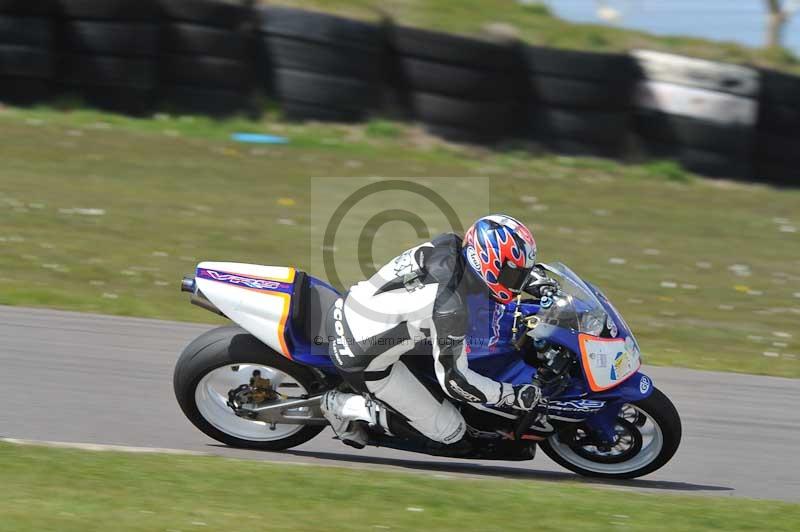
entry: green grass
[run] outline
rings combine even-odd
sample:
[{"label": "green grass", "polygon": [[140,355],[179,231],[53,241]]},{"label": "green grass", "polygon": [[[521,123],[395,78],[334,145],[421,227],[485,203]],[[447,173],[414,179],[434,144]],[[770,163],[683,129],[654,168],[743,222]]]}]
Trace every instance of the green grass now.
[{"label": "green grass", "polygon": [[349,16],[376,20],[382,15],[389,15],[399,23],[444,31],[476,35],[484,33],[489,24],[501,24],[514,29],[522,40],[530,43],[563,48],[597,51],[625,51],[635,48],[644,48],[705,58],[718,61],[757,65],[800,73],[800,58],[785,49],[763,49],[746,47],[735,43],[681,36],[660,36],[598,24],[581,24],[568,22],[553,15],[546,6],[540,4],[522,5],[516,0],[375,0],[280,0],[276,2],[264,0],[264,3],[289,5],[298,7],[332,12]]},{"label": "green grass", "polygon": [[[800,378],[800,253],[800,191],[698,179],[669,162],[626,165],[599,159],[559,157],[511,147],[497,152],[447,145],[399,123],[375,122],[365,126],[287,125],[269,117],[258,123],[236,120],[218,123],[208,119],[161,116],[155,119],[132,119],[89,111],[24,110],[5,108],[0,115],[0,304],[36,306],[190,321],[214,321],[214,315],[192,306],[177,290],[178,280],[201,260],[225,260],[295,266],[320,272],[311,244],[323,230],[312,215],[310,177],[411,178],[431,183],[454,183],[449,199],[472,198],[484,211],[505,211],[530,223],[536,234],[542,261],[562,260],[605,290],[633,327],[648,363]],[[375,262],[385,261],[419,240],[409,227],[398,223],[381,229],[381,244],[375,247]],[[292,139],[289,145],[265,147],[236,144],[227,139],[236,130],[280,133]],[[338,205],[338,182],[314,180],[330,205]],[[489,193],[462,188],[477,177],[490,180]],[[341,278],[348,285],[363,276],[356,267],[342,267]],[[341,230],[354,238],[362,226],[349,225]],[[422,209],[420,201],[404,205],[411,211]]]},{"label": "green grass", "polygon": [[684,530],[795,530],[800,516],[800,504],[733,498],[690,497],[592,488],[569,482],[546,482],[463,478],[322,467],[289,466],[212,457],[123,454],[112,452],[93,452],[0,444],[0,481],[5,490],[0,502],[0,531],[76,531],[233,530],[354,531],[358,530],[495,531],[532,530]]}]

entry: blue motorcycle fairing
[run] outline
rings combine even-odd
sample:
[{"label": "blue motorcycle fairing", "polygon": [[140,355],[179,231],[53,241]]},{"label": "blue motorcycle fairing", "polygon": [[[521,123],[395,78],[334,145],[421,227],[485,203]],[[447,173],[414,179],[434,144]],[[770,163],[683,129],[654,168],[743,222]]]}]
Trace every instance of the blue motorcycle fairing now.
[{"label": "blue motorcycle fairing", "polygon": [[[538,408],[539,412],[548,414],[551,418],[574,422],[585,421],[589,427],[599,431],[609,441],[613,440],[615,423],[619,408],[624,404],[641,400],[652,394],[653,384],[649,377],[638,371],[612,388],[599,392],[590,391],[580,355],[579,332],[563,328],[539,325],[545,333],[538,337],[570,349],[581,361],[581,377],[572,379],[567,388],[545,406]],[[492,334],[498,329],[509,339],[505,342],[472,341],[469,356],[471,369],[500,382],[508,382],[516,385],[530,383],[536,373],[536,369],[524,362],[513,348],[502,350],[494,346],[511,346],[513,319],[516,304],[509,303],[502,312],[493,312]],[[617,337],[625,338],[631,335],[630,328],[602,293],[592,286],[608,315],[617,327]],[[524,315],[536,314],[540,309],[537,304],[523,303],[520,308]],[[470,324],[470,334],[480,330],[481,324]],[[483,310],[484,319],[488,312]]]},{"label": "blue motorcycle fairing", "polygon": [[593,416],[586,418],[585,422],[588,427],[602,433],[605,440],[610,442],[614,440],[616,436],[615,431],[616,419],[620,408],[626,403],[632,403],[647,398],[653,392],[653,383],[651,378],[638,371],[613,389],[591,396],[595,399],[608,399],[606,407]]},{"label": "blue motorcycle fairing", "polygon": [[[615,418],[617,410],[624,404],[639,401],[646,398],[652,393],[653,387],[652,379],[640,372],[636,372],[630,377],[612,389],[601,392],[591,392],[585,385],[582,379],[573,379],[567,389],[541,406],[537,407],[537,411],[565,421],[591,421],[594,416],[608,410],[612,411]],[[516,384],[529,383],[529,380],[516,383]],[[535,368],[528,367],[535,375]]]},{"label": "blue motorcycle fairing", "polygon": [[467,351],[471,360],[484,356],[491,356],[502,353],[507,353],[514,350],[512,342],[513,315],[516,309],[516,303],[503,304],[498,303],[481,293],[469,294],[466,299],[468,322],[465,340]]},{"label": "blue motorcycle fairing", "polygon": [[[498,304],[482,295],[468,297],[470,319],[466,339],[470,367],[475,371],[499,382],[505,382],[517,385],[531,383],[536,373],[536,369],[524,361],[512,345],[513,315],[517,307],[515,303],[504,305]],[[589,388],[581,365],[581,376],[572,379],[568,387],[551,401],[550,409],[543,407],[538,411],[565,421],[584,421],[591,427],[600,431],[609,438],[613,438],[614,421],[621,404],[639,401],[649,396],[653,389],[652,379],[637,371],[624,381],[612,388],[601,392],[592,392]],[[330,374],[337,373],[327,352],[327,343],[310,342],[291,325],[287,324],[286,335],[292,348],[293,361],[311,366]],[[566,347],[579,356],[578,332],[562,328],[544,326],[547,341]],[[592,286],[609,316],[617,326],[619,338],[631,335],[628,326],[601,292]],[[521,303],[521,312],[527,316],[539,312],[539,306],[531,303]],[[309,276],[309,282],[338,293],[334,288],[319,279]],[[436,382],[435,376],[429,375],[430,380]]]},{"label": "blue motorcycle fairing", "polygon": [[[320,339],[307,339],[302,331],[296,330],[295,324],[291,320],[287,320],[284,333],[294,361],[309,366],[317,368],[326,373],[336,375],[336,370],[329,356],[327,338]],[[329,290],[340,296],[340,294],[335,288],[321,280],[310,275],[307,275],[308,281],[311,286],[318,287]],[[290,316],[296,304],[297,304],[293,296],[291,303]]]}]

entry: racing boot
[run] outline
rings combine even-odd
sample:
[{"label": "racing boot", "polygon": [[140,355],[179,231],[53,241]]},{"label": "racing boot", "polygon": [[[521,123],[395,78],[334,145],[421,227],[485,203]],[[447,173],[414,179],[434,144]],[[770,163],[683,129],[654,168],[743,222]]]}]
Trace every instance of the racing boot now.
[{"label": "racing boot", "polygon": [[325,392],[322,398],[321,407],[322,412],[339,438],[344,443],[358,449],[364,448],[368,440],[366,426],[374,423],[372,411],[368,406],[365,398],[361,395],[340,392],[336,390]]}]

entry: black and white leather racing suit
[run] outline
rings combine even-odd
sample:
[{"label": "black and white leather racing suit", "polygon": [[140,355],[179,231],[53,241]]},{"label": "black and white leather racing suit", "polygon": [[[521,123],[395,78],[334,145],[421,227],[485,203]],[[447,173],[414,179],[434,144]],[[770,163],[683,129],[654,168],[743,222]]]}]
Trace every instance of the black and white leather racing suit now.
[{"label": "black and white leather racing suit", "polygon": [[[402,416],[405,423],[429,439],[446,444],[456,443],[465,435],[466,424],[458,409],[449,401],[440,399],[423,384],[399,357],[407,355],[433,356],[436,376],[441,387],[448,396],[460,401],[493,404],[514,404],[514,390],[510,384],[498,382],[472,371],[468,366],[464,340],[468,322],[466,294],[485,290],[471,271],[465,271],[461,253],[461,238],[454,234],[446,234],[406,251],[388,263],[369,279],[353,285],[344,298],[337,301],[329,314],[330,356],[343,377],[360,392],[370,394]],[[378,423],[388,428],[386,420],[377,419]]]}]

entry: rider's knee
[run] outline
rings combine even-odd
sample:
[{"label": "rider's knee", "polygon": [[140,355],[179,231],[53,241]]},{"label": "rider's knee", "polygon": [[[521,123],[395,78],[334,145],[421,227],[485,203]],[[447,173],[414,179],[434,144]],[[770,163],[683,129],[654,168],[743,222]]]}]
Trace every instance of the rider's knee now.
[{"label": "rider's knee", "polygon": [[441,405],[436,414],[433,425],[432,423],[429,433],[424,435],[432,440],[446,445],[453,444],[461,440],[464,436],[466,432],[466,423],[460,412],[449,402],[445,401]]}]

